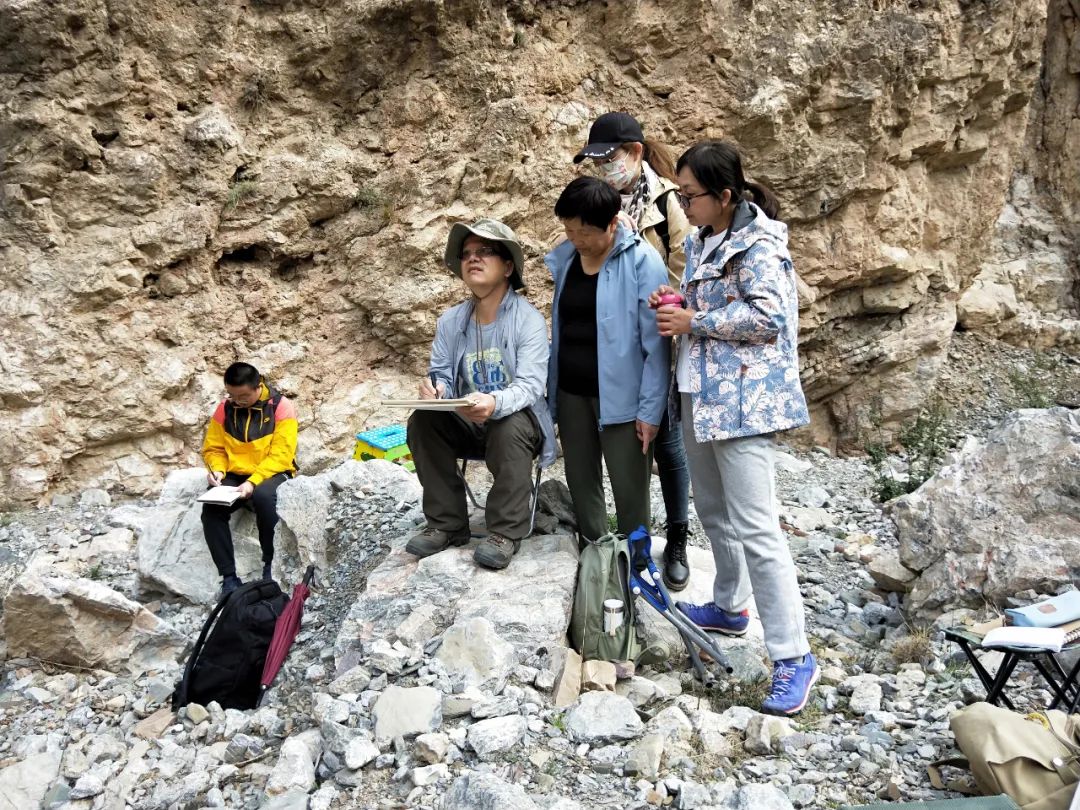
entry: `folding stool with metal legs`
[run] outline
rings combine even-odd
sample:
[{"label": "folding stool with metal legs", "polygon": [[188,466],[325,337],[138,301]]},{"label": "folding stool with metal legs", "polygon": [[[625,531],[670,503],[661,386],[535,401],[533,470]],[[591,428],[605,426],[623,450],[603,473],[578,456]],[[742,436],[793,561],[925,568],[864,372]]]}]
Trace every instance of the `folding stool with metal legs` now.
[{"label": "folding stool with metal legs", "polygon": [[[662,579],[651,553],[651,537],[642,525],[628,536],[628,544],[630,549],[631,563],[629,574],[629,585],[631,593],[642,598],[677,629],[686,647],[697,677],[705,687],[713,687],[718,679],[705,667],[697,648],[701,649],[709,655],[723,674],[730,674],[734,671],[725,654],[705,631],[692,622],[676,605]],[[652,581],[646,580],[641,574],[647,569]]]}]

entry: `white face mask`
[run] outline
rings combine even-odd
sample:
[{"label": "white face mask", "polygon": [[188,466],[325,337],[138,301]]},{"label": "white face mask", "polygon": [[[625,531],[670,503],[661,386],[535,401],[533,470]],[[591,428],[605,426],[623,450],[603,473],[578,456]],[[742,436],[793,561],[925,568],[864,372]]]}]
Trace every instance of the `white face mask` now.
[{"label": "white face mask", "polygon": [[628,165],[628,155],[613,160],[599,164],[598,168],[602,179],[615,189],[621,191],[626,189],[635,177],[636,173],[632,164]]}]

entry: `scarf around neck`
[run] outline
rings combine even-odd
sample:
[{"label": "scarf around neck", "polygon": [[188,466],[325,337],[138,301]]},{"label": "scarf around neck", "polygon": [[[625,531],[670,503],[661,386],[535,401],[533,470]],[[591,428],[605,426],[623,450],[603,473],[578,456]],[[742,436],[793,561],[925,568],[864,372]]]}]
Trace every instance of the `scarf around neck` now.
[{"label": "scarf around neck", "polygon": [[632,192],[621,194],[622,211],[626,213],[634,223],[640,223],[645,207],[654,198],[655,192],[659,185],[659,181],[655,172],[646,161],[642,160],[639,178]]}]

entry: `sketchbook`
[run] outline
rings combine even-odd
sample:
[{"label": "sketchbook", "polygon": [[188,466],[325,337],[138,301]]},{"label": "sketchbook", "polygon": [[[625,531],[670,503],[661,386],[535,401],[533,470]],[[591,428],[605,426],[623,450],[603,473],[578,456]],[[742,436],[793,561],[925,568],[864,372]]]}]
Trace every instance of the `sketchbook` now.
[{"label": "sketchbook", "polygon": [[475,403],[473,399],[467,397],[452,399],[405,399],[399,400],[393,399],[383,400],[383,405],[395,408],[407,408],[421,410],[443,411],[472,406]]},{"label": "sketchbook", "polygon": [[197,499],[198,502],[222,505],[230,505],[242,497],[239,488],[234,486],[216,486],[199,495]]},{"label": "sketchbook", "polygon": [[1009,626],[994,629],[987,633],[982,642],[982,648],[1004,647],[1018,649],[1043,650],[1051,652],[1059,652],[1066,642],[1066,631],[1060,628],[1015,627]]}]

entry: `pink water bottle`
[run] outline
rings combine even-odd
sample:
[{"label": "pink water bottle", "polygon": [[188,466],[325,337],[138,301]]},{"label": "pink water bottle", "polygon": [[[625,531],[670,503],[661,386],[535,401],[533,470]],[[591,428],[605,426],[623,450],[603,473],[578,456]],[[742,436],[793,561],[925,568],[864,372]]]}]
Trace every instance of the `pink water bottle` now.
[{"label": "pink water bottle", "polygon": [[681,294],[675,293],[668,293],[660,296],[658,306],[677,306],[685,309],[686,303],[684,298]]}]

